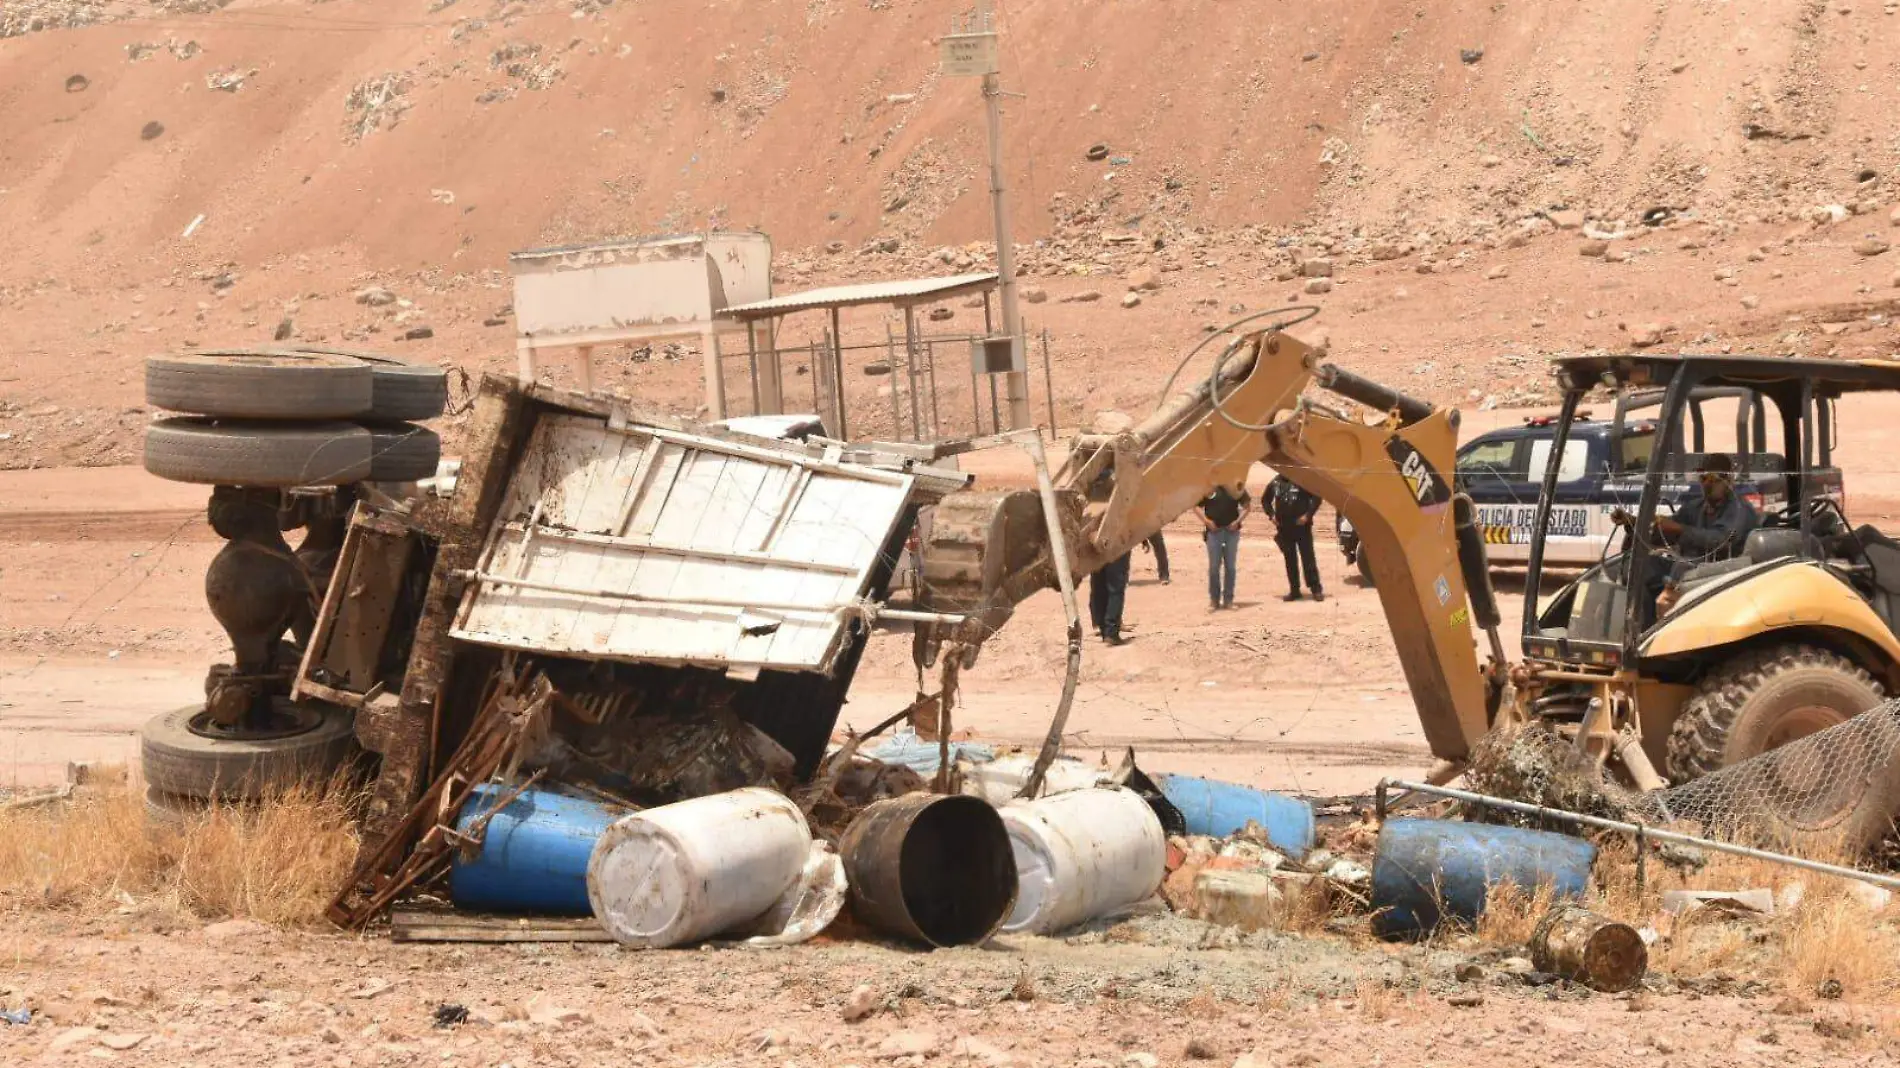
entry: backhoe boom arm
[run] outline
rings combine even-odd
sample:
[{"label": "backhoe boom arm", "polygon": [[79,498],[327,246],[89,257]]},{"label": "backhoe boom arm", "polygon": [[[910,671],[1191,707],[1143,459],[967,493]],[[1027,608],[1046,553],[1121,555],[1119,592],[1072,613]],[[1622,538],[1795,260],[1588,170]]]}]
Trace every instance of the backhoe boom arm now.
[{"label": "backhoe boom arm", "polygon": [[[1334,506],[1359,532],[1429,746],[1440,759],[1461,762],[1488,727],[1502,670],[1495,606],[1483,571],[1482,546],[1468,530],[1466,549],[1477,549],[1477,598],[1467,596],[1468,560],[1461,569],[1456,502],[1449,479],[1456,443],[1456,415],[1320,362],[1318,350],[1284,333],[1261,331],[1229,345],[1212,380],[1172,398],[1147,419],[1124,434],[1082,434],[1056,479],[1071,568],[1080,577],[1125,554],[1219,486],[1244,479],[1253,463],[1262,462]],[[924,558],[923,598],[932,610],[967,615],[963,626],[920,630],[916,650],[920,663],[934,662],[942,643],[953,641],[967,664],[987,636],[1006,622],[1015,604],[1055,582],[1046,525],[1034,493],[964,491],[938,504]],[[1385,413],[1385,419],[1369,424],[1301,396],[1314,383]],[[1479,624],[1491,630],[1494,661],[1489,672],[1480,669],[1472,628],[1474,605]]]}]

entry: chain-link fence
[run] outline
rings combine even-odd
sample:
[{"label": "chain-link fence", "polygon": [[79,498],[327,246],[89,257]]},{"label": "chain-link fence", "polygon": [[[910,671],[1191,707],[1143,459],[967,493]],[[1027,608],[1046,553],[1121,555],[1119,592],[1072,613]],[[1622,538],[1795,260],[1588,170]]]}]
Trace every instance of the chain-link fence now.
[{"label": "chain-link fence", "polygon": [[1573,812],[1677,829],[1718,839],[1783,849],[1807,856],[1839,856],[1864,851],[1889,835],[1900,804],[1900,701],[1889,701],[1852,719],[1686,783],[1646,794],[1610,781],[1593,758],[1546,724],[1538,722],[1496,731],[1477,746],[1465,778],[1474,791]]}]

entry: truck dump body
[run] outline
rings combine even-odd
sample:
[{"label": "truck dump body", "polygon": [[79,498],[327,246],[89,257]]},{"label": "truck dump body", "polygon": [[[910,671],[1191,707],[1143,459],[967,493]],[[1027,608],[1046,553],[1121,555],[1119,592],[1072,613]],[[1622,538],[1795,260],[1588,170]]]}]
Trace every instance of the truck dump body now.
[{"label": "truck dump body", "polygon": [[746,675],[765,669],[830,673],[846,638],[848,620],[871,606],[871,584],[883,550],[903,520],[916,480],[908,475],[810,457],[802,447],[775,448],[636,425],[618,429],[587,415],[551,415],[540,420],[513,478],[452,636],[480,644],[592,659],[705,667]]}]

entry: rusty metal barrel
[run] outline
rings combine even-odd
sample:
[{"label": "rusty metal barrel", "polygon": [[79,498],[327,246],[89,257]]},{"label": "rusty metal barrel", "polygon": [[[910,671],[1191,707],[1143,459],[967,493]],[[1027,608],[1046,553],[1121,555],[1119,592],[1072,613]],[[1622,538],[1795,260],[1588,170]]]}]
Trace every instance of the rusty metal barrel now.
[{"label": "rusty metal barrel", "polygon": [[864,810],[848,828],[840,843],[855,917],[880,931],[937,947],[980,944],[988,940],[1010,914],[1017,895],[1017,872],[1008,833],[996,809],[981,799],[965,795],[912,794],[875,803]]},{"label": "rusty metal barrel", "polygon": [[1532,963],[1537,969],[1579,982],[1601,992],[1612,993],[1631,989],[1642,979],[1647,967],[1647,948],[1640,934],[1629,925],[1604,917],[1577,906],[1558,904],[1540,921],[1531,939]]}]

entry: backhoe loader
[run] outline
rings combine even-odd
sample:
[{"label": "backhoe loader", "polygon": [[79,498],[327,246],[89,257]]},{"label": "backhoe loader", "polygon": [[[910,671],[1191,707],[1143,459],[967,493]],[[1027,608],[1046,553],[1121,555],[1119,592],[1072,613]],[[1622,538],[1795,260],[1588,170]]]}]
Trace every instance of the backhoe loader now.
[{"label": "backhoe loader", "polygon": [[[1571,358],[1555,364],[1564,402],[1533,528],[1521,661],[1508,660],[1476,509],[1451,483],[1459,415],[1322,362],[1322,352],[1277,328],[1241,335],[1226,346],[1207,381],[1166,401],[1130,431],[1081,435],[1055,479],[1063,538],[1074,575],[1091,574],[1260,461],[1333,505],[1358,534],[1430,749],[1438,761],[1427,777],[1443,783],[1462,773],[1477,741],[1499,723],[1541,718],[1629,784],[1648,791],[1667,785],[1659,766],[1681,782],[1848,719],[1900,684],[1900,546],[1871,528],[1848,529],[1836,479],[1802,477],[1831,462],[1834,397],[1851,390],[1900,389],[1900,364],[1661,356]],[[1048,534],[1036,493],[973,491],[953,493],[937,506],[924,554],[920,599],[931,610],[964,618],[919,630],[914,651],[921,666],[955,655],[965,667],[1023,599],[1056,582]],[[1730,559],[1697,561],[1668,548],[1663,492],[1703,457],[1681,449],[1680,421],[1693,396],[1714,386],[1755,390],[1783,414],[1782,453],[1746,459],[1783,467],[1791,484],[1784,510],[1764,518]],[[1586,393],[1664,389],[1655,446],[1636,511],[1623,525],[1623,546],[1538,609],[1536,602],[1564,442]],[[1829,781],[1787,785],[1798,794],[1778,817],[1795,836],[1866,846],[1887,831],[1900,782],[1888,763],[1835,770]],[[1313,385],[1378,413],[1365,419],[1307,392]]]}]

